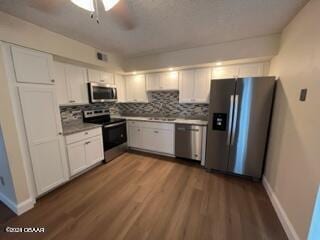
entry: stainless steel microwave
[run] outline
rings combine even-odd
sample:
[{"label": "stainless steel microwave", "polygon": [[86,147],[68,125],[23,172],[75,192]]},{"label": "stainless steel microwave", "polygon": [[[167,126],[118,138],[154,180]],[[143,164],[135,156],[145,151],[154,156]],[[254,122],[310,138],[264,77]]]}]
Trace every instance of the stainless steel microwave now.
[{"label": "stainless steel microwave", "polygon": [[91,103],[104,102],[112,102],[117,101],[117,90],[115,85],[106,84],[102,83],[101,83],[92,82],[88,83],[88,89],[89,99]]}]

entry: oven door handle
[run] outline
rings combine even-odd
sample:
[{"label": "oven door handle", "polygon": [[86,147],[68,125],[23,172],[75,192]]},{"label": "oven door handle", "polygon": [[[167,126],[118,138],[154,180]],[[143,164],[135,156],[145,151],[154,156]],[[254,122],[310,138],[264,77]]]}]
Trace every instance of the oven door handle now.
[{"label": "oven door handle", "polygon": [[116,123],[108,125],[105,125],[104,128],[109,128],[121,125],[126,124],[126,122],[119,122],[121,123]]}]

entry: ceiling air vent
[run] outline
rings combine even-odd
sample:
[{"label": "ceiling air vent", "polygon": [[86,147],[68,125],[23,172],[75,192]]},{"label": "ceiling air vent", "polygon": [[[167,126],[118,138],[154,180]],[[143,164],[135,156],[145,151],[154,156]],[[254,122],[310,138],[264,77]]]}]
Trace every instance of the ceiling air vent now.
[{"label": "ceiling air vent", "polygon": [[97,59],[103,61],[107,62],[108,60],[107,54],[99,52],[97,52]]}]

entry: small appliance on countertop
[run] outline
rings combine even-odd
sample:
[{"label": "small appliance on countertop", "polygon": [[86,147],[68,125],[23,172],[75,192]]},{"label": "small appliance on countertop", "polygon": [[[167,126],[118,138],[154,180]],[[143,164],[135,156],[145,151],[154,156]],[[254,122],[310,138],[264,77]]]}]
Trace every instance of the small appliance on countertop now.
[{"label": "small appliance on countertop", "polygon": [[83,120],[85,123],[102,124],[103,140],[105,161],[108,162],[127,151],[127,139],[126,120],[122,118],[111,118],[109,110],[105,109],[97,109],[93,110],[89,110],[83,111]]}]

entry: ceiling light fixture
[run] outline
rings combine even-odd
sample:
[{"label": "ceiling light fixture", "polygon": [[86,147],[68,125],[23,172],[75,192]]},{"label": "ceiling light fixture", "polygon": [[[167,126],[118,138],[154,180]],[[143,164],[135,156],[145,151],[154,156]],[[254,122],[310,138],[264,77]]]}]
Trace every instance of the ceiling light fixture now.
[{"label": "ceiling light fixture", "polygon": [[173,71],[173,68],[171,67],[170,66],[169,71]]},{"label": "ceiling light fixture", "polygon": [[120,0],[102,0],[105,10],[106,11],[108,11],[114,7],[119,1]]},{"label": "ceiling light fixture", "polygon": [[[96,17],[96,21],[99,25],[100,22],[99,17],[98,4],[98,0],[70,0],[72,3],[79,7],[91,12],[91,18],[93,19],[95,15]],[[104,6],[106,12],[107,11],[108,11],[114,7],[120,0],[101,0]]]},{"label": "ceiling light fixture", "polygon": [[222,62],[216,62],[217,67],[218,66],[221,66],[222,64]]}]

